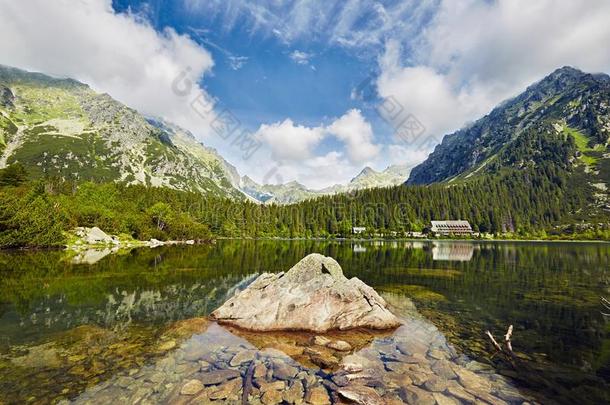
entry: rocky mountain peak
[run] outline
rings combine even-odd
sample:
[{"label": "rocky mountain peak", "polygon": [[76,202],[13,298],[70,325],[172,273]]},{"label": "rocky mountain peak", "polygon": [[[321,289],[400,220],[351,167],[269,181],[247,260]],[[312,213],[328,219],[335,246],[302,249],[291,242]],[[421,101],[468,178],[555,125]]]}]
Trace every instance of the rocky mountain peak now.
[{"label": "rocky mountain peak", "polygon": [[[610,132],[610,76],[603,74],[589,74],[569,66],[565,66],[554,71],[539,81],[531,85],[521,94],[502,103],[489,114],[466,127],[446,136],[424,162],[413,169],[408,184],[424,184],[452,180],[458,177],[465,178],[506,167],[522,167],[534,164],[541,164],[545,158],[541,158],[548,150],[550,144],[556,145],[555,151],[562,150],[562,162],[553,162],[567,168],[576,153],[590,153],[590,148],[608,143]],[[569,145],[560,145],[569,135],[573,138],[580,151],[568,153]],[[541,150],[542,146],[533,146],[533,143],[545,143],[547,150]]]}]

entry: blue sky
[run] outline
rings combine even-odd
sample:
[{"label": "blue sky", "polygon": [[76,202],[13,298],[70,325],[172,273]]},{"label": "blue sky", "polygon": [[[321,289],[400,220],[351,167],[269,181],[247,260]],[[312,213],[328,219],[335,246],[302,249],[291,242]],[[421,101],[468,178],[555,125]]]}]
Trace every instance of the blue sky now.
[{"label": "blue sky", "polygon": [[[296,123],[311,127],[329,123],[351,109],[359,109],[373,128],[378,140],[391,137],[392,127],[380,118],[372,106],[352,96],[352,91],[378,69],[377,57],[383,50],[382,43],[345,46],[333,41],[328,33],[314,32],[309,35],[288,34],[287,38],[273,31],[286,29],[282,26],[257,26],[248,7],[241,2],[222,2],[223,7],[212,1],[200,7],[195,1],[127,0],[113,0],[113,7],[118,12],[139,14],[160,31],[169,26],[181,34],[188,35],[212,54],[215,63],[211,73],[202,82],[203,87],[225,105],[250,129],[255,131],[263,124],[277,122],[289,118]],[[281,6],[272,8],[278,21],[286,22],[290,13],[298,10],[300,2],[286,2]],[[376,2],[361,2],[360,17],[364,22],[355,22],[354,26],[365,26],[371,12],[365,10]],[[329,24],[337,19],[345,6],[339,2],[329,7]],[[327,151],[337,147],[337,142],[329,137],[320,146],[319,150]],[[387,4],[400,4],[395,0]]]},{"label": "blue sky", "polygon": [[[226,2],[114,0],[113,7],[116,12],[135,14],[149,22],[159,32],[169,26],[180,34],[187,35],[212,54],[214,66],[201,82],[202,87],[232,112],[253,133],[262,126],[289,120],[296,126],[314,128],[331,124],[351,110],[357,110],[371,127],[375,144],[392,143],[393,127],[380,117],[375,107],[380,101],[379,96],[365,102],[359,97],[354,97],[354,91],[363,81],[375,78],[378,73],[378,59],[384,51],[384,41],[405,28],[383,27],[376,21],[380,12],[376,7],[381,3],[370,1],[328,1],[324,7],[317,3],[299,1],[277,2],[252,2],[230,1]],[[311,181],[311,175],[299,175],[298,171],[289,169],[282,181],[298,180],[317,188],[347,181],[368,164],[380,170],[391,164],[410,164],[364,153],[372,158],[356,162],[343,161],[344,174],[331,180]],[[405,21],[414,20],[408,31],[415,32],[421,29],[425,20],[431,18],[436,2],[431,2],[423,7],[405,7],[405,1],[390,1],[383,5],[389,9],[395,8],[396,16],[404,16]],[[328,135],[314,146],[315,155],[322,156],[342,149],[343,140]],[[259,21],[255,11],[258,6],[270,15]],[[241,158],[229,152],[223,153],[239,167]],[[285,158],[274,156],[280,165],[286,165]],[[345,25],[344,31],[335,29],[339,25]],[[217,146],[214,140],[205,143]],[[413,17],[415,9],[420,15]],[[420,160],[426,155],[419,153]]]},{"label": "blue sky", "polygon": [[[589,72],[609,72],[610,1],[604,0],[336,0],[55,0],[0,1],[0,37],[12,39],[0,42],[0,63],[82,81],[146,115],[161,117],[188,129],[206,145],[215,148],[242,173],[260,182],[285,182],[296,180],[314,189],[347,182],[367,165],[379,170],[393,164],[412,166],[424,160],[442,137],[483,116],[500,103],[561,66],[570,65]],[[261,146],[251,156],[236,146],[235,138],[218,136],[215,124],[227,109]],[[193,107],[195,101],[216,99],[216,103],[203,114]],[[367,78],[366,98],[354,90]],[[176,91],[177,80],[188,84],[187,91]]]}]

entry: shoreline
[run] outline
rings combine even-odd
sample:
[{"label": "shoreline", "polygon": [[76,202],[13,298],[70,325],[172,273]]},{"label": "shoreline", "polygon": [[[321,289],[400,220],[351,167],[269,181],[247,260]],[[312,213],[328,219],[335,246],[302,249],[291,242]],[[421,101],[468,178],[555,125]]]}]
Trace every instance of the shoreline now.
[{"label": "shoreline", "polygon": [[102,244],[79,244],[71,243],[61,246],[26,246],[18,247],[0,248],[0,252],[23,252],[46,251],[67,251],[80,252],[85,250],[108,249],[112,249],[117,248],[118,250],[140,248],[144,247],[153,248],[164,246],[193,245],[212,245],[221,240],[290,241],[365,242],[418,242],[429,243],[438,242],[442,243],[449,242],[475,243],[579,243],[610,244],[610,240],[588,239],[459,239],[441,238],[437,239],[427,238],[396,238],[392,239],[378,238],[360,238],[356,239],[348,238],[299,238],[277,237],[217,237],[205,240],[180,240],[158,241],[156,242],[135,240],[128,242],[116,244],[112,243]]},{"label": "shoreline", "polygon": [[289,241],[323,241],[356,242],[373,242],[377,241],[388,242],[399,242],[403,241],[416,242],[457,242],[480,243],[510,242],[533,243],[547,243],[551,242],[558,243],[595,243],[610,244],[610,240],[589,239],[470,239],[432,238],[395,238],[391,239],[379,238],[361,238],[357,239],[349,238],[300,238],[278,237],[217,237],[216,240],[266,240]]}]

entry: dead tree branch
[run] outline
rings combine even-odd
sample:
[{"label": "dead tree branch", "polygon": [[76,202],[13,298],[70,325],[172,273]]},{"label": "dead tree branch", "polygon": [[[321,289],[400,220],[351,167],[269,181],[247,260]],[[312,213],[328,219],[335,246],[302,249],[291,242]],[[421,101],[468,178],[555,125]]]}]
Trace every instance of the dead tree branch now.
[{"label": "dead tree branch", "polygon": [[502,348],[495,339],[494,337],[489,330],[487,331],[486,332],[487,336],[488,336],[494,345],[498,350],[498,351],[502,352],[503,350]]},{"label": "dead tree branch", "polygon": [[[610,301],[609,301],[605,298],[604,297],[600,297],[601,299],[602,306],[606,309],[610,311]],[[610,316],[610,313],[606,313],[602,311],[601,314],[604,316]]]},{"label": "dead tree branch", "polygon": [[513,325],[510,325],[505,336],[505,340],[507,348],[508,348],[511,353],[513,352],[511,340],[511,338],[513,331]]}]

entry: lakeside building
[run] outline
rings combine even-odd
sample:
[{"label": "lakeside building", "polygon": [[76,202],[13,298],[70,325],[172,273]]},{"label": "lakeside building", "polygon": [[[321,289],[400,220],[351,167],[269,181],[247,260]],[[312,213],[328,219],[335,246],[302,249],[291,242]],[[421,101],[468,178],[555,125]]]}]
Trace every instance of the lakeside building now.
[{"label": "lakeside building", "polygon": [[434,235],[441,236],[466,235],[472,235],[473,231],[471,226],[468,221],[462,220],[449,220],[447,221],[431,221],[431,231]]},{"label": "lakeside building", "polygon": [[366,228],[364,227],[353,227],[353,231],[352,229],[353,234],[360,234],[365,232],[366,230]]}]

